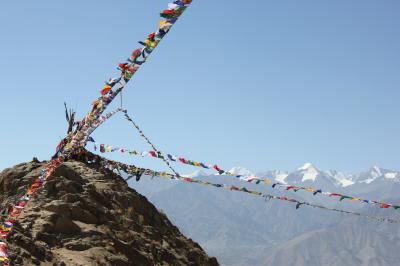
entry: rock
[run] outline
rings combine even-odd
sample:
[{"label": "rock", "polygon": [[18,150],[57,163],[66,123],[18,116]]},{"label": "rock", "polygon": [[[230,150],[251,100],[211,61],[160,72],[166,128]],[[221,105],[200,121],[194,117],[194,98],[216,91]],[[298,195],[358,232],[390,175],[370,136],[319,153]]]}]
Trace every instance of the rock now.
[{"label": "rock", "polygon": [[66,234],[77,234],[81,232],[81,228],[70,219],[64,216],[59,216],[54,224],[54,231],[55,233]]},{"label": "rock", "polygon": [[[86,265],[218,265],[217,259],[208,257],[198,244],[183,236],[178,229],[145,198],[129,187],[121,177],[107,170],[97,168],[78,161],[70,161],[63,164],[48,181],[45,186],[29,204],[19,218],[9,238],[9,255],[15,265],[53,265],[57,266]],[[38,175],[43,164],[34,159],[29,163],[21,164],[3,171],[0,175],[0,205],[4,206],[12,203],[12,199],[24,192],[28,186]]]},{"label": "rock", "polygon": [[33,157],[32,161],[30,162],[37,163],[41,163],[38,159],[37,157]]}]

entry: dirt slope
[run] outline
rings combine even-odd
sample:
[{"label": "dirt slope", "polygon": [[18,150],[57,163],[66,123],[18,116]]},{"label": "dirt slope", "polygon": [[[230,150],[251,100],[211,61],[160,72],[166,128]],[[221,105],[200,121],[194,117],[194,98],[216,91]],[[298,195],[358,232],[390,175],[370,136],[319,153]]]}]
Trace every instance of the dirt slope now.
[{"label": "dirt slope", "polygon": [[[30,203],[19,218],[14,230],[9,239],[9,253],[15,265],[160,265],[218,265],[217,259],[208,257],[199,245],[181,234],[177,228],[145,198],[132,189],[128,187],[121,177],[109,171],[75,161],[70,161],[62,165],[50,179],[38,196]],[[4,206],[9,203],[11,198],[23,194],[27,187],[39,173],[42,163],[35,161],[28,163],[24,163],[5,170],[0,175],[0,205]]]}]

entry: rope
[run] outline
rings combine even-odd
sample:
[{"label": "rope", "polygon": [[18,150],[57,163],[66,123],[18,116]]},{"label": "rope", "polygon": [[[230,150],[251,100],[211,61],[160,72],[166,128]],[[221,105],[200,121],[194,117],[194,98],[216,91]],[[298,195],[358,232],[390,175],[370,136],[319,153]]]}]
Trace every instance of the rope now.
[{"label": "rope", "polygon": [[128,114],[127,110],[123,110],[125,117],[138,131],[140,136],[152,147],[153,151],[157,153],[158,155],[164,162],[167,166],[175,175],[175,176],[180,177],[180,175],[172,166],[169,162],[169,161],[165,159],[165,157],[155,146],[144,134],[144,133],[141,129],[138,124],[133,121],[133,120]]}]

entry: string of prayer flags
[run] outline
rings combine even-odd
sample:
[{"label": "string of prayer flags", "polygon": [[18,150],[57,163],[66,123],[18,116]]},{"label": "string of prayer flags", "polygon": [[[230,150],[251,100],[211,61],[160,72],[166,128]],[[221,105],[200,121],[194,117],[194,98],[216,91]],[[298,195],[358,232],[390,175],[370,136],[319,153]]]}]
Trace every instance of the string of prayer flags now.
[{"label": "string of prayer flags", "polygon": [[119,76],[111,78],[107,81],[100,91],[101,96],[92,103],[92,109],[79,124],[80,124],[80,129],[72,137],[69,145],[65,145],[61,147],[67,152],[70,152],[77,147],[84,147],[90,134],[93,130],[92,127],[99,117],[120,92],[124,89],[127,83],[131,80],[133,76],[147,60],[149,55],[153,52],[163,38],[169,31],[186,9],[192,2],[192,0],[183,0],[179,1],[174,1],[168,5],[168,9],[164,10],[161,14],[170,13],[169,18],[160,20],[158,31],[149,34],[145,40],[138,43],[143,46],[134,50],[126,61],[118,64]]},{"label": "string of prayer flags", "polygon": [[125,87],[135,73],[157,46],[161,40],[169,31],[187,7],[191,4],[192,0],[175,1],[169,5],[167,10],[173,10],[166,20],[161,20],[157,32],[149,34],[147,39],[143,42],[139,43],[144,46],[139,52],[134,52],[127,62],[119,64],[118,68],[121,72],[119,77],[109,79],[100,91],[101,96],[96,99],[92,104],[92,109],[83,119],[76,124],[76,129],[68,134],[57,146],[55,154],[50,161],[42,170],[40,175],[28,189],[26,193],[14,206],[11,211],[7,216],[6,221],[0,221],[1,226],[0,235],[0,262],[5,266],[11,265],[7,253],[7,237],[12,229],[13,223],[18,217],[31,198],[36,195],[39,189],[43,187],[47,180],[62,163],[67,160],[80,148],[85,147],[91,133],[107,119],[107,116],[102,116],[102,114],[108,106]]},{"label": "string of prayer flags", "polygon": [[10,261],[8,257],[7,250],[7,238],[13,228],[14,223],[27,205],[30,200],[36,195],[40,188],[44,186],[47,180],[52,174],[58,166],[64,162],[64,156],[60,156],[52,159],[49,163],[45,165],[43,169],[41,170],[40,175],[30,186],[27,191],[12,207],[10,211],[7,211],[7,216],[6,214],[0,223],[0,261],[6,266],[10,265]]},{"label": "string of prayer flags", "polygon": [[[166,172],[159,172],[149,169],[139,168],[133,165],[129,165],[119,162],[113,161],[89,152],[85,150],[81,153],[79,158],[89,164],[96,164],[112,171],[121,171],[134,176],[142,175],[154,178],[155,177],[171,180],[179,181],[187,183],[194,183],[232,191],[247,193],[256,196],[262,197],[268,200],[277,200],[296,204],[296,209],[299,209],[303,205],[315,208],[347,214],[353,215],[382,222],[395,223],[400,223],[400,220],[374,216],[333,208],[298,200],[284,196],[277,196],[248,189],[244,187],[210,182],[188,177],[177,176]],[[136,179],[140,181],[140,177]]]},{"label": "string of prayer flags", "polygon": [[[167,160],[171,162],[179,163],[207,169],[215,170],[218,174],[235,177],[242,181],[249,183],[271,185],[272,188],[277,189],[283,189],[287,191],[292,191],[297,192],[301,190],[311,193],[315,196],[315,195],[319,194],[330,197],[335,197],[339,199],[339,201],[348,200],[372,205],[376,205],[383,209],[387,209],[391,208],[396,209],[400,209],[400,205],[391,204],[380,201],[371,200],[350,196],[332,192],[324,191],[310,187],[304,187],[287,184],[283,184],[271,179],[264,179],[254,176],[236,175],[222,169],[217,164],[211,164],[190,160],[183,157],[166,153],[164,157],[161,152],[132,150],[132,149],[114,147],[106,144],[100,144],[100,153],[118,152],[122,154],[127,154],[137,156],[156,158],[158,159]],[[139,128],[136,123],[132,121],[138,129]]]}]

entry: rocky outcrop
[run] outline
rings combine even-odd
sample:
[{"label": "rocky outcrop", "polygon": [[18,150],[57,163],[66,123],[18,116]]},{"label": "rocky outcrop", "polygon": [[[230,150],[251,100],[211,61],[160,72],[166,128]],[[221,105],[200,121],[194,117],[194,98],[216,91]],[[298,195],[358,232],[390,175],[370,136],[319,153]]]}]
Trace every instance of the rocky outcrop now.
[{"label": "rocky outcrop", "polygon": [[[145,198],[129,187],[121,177],[110,171],[91,165],[76,161],[69,161],[62,165],[49,180],[45,186],[29,204],[19,218],[9,238],[9,253],[14,265],[165,265],[218,265],[217,259],[208,257],[198,244],[183,236],[176,227]],[[29,184],[37,177],[43,164],[35,160],[29,163],[20,164],[12,168],[4,170],[0,175],[0,206],[5,206],[24,193]]]}]

